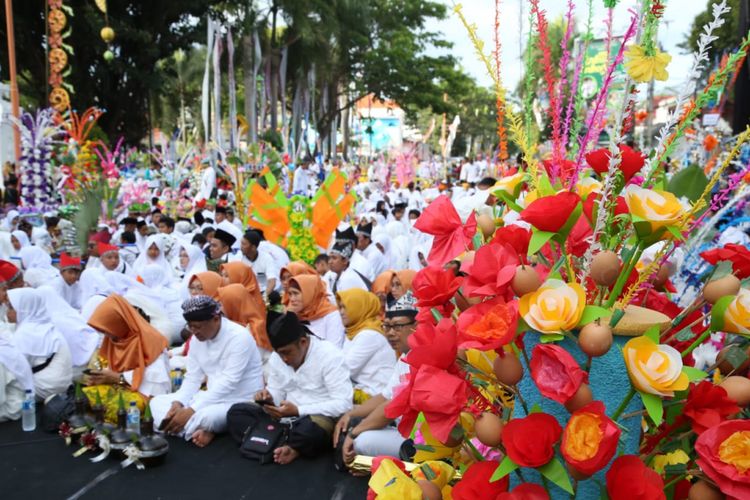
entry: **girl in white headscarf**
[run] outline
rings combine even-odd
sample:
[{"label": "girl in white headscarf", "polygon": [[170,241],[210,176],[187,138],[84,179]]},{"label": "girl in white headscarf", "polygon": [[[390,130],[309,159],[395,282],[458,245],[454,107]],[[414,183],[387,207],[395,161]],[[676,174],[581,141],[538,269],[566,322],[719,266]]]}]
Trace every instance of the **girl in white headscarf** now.
[{"label": "girl in white headscarf", "polygon": [[102,337],[82,319],[81,315],[59,296],[51,286],[40,286],[37,290],[43,297],[52,322],[57,330],[62,334],[66,341],[70,351],[74,372],[82,372],[98,347]]},{"label": "girl in white headscarf", "polygon": [[24,231],[19,230],[15,230],[11,232],[10,242],[11,246],[10,252],[7,257],[17,257],[22,249],[31,246],[31,243],[28,236]]},{"label": "girl in white headscarf", "polygon": [[16,347],[27,359],[32,369],[35,395],[38,400],[45,400],[47,397],[65,392],[72,381],[73,372],[71,355],[65,339],[52,323],[45,304],[45,300],[38,291],[28,288],[8,290],[9,305],[7,315],[9,322],[18,324],[12,338]]},{"label": "girl in white headscarf", "polygon": [[90,269],[85,269],[82,273],[79,281],[81,289],[81,316],[84,321],[87,321],[98,305],[106,299],[114,290],[110,284],[104,277],[103,268],[94,268]]},{"label": "girl in white headscarf", "polygon": [[22,405],[26,390],[34,390],[33,378],[31,368],[27,360],[15,346],[4,336],[0,336],[0,422],[8,420],[18,420],[21,416]]},{"label": "girl in white headscarf", "polygon": [[40,248],[35,246],[29,246],[21,249],[19,255],[24,273],[24,278],[27,283],[35,288],[45,283],[49,283],[56,279],[60,274],[58,269],[54,268],[51,264],[51,259],[50,255]]},{"label": "girl in white headscarf", "polygon": [[199,247],[188,243],[182,243],[179,255],[178,271],[181,273],[182,279],[178,286],[180,296],[183,301],[191,297],[188,289],[190,281],[193,275],[207,271],[205,255]]},{"label": "girl in white headscarf", "polygon": [[14,230],[16,226],[17,220],[20,214],[17,210],[9,210],[0,227],[4,231],[10,232]]},{"label": "girl in white headscarf", "polygon": [[140,276],[146,266],[150,264],[153,264],[170,269],[171,267],[165,255],[165,241],[161,234],[156,234],[148,237],[145,244],[145,249],[138,257],[134,263],[133,267],[136,274]]}]

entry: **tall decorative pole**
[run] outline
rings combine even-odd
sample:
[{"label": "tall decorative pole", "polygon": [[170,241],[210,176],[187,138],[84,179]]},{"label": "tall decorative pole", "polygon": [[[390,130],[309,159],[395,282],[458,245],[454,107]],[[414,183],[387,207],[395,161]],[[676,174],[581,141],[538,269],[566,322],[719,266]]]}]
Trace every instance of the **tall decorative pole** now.
[{"label": "tall decorative pole", "polygon": [[64,71],[69,61],[69,54],[73,51],[63,40],[69,36],[71,30],[63,31],[68,23],[66,12],[72,16],[72,8],[64,5],[62,0],[48,0],[49,10],[47,21],[49,29],[48,45],[49,53],[48,57],[49,71],[49,84],[52,89],[48,97],[50,106],[61,113],[67,110],[70,106],[70,100],[69,89],[72,93],[72,86],[64,82]]},{"label": "tall decorative pole", "polygon": [[[17,79],[17,74],[15,54],[15,46],[13,20],[12,0],[5,0],[6,25],[9,60],[10,86],[11,107],[13,116],[18,121],[20,117],[19,94]],[[14,135],[15,157],[17,163],[21,155],[21,146],[20,131],[17,126],[14,129]]]}]

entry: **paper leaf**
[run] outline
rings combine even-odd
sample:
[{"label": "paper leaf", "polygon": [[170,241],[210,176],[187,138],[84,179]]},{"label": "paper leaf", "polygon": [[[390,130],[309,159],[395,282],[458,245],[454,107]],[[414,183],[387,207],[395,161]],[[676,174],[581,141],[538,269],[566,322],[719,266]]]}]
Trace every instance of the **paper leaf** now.
[{"label": "paper leaf", "polygon": [[527,254],[530,256],[538,252],[556,233],[551,232],[534,230],[530,240]]},{"label": "paper leaf", "polygon": [[725,296],[716,301],[713,306],[711,312],[711,327],[712,331],[720,331],[724,329],[724,316],[728,307],[733,301],[736,298],[733,296]]},{"label": "paper leaf", "polygon": [[679,332],[675,335],[675,339],[681,342],[687,341],[693,338],[695,335],[691,329],[687,328],[685,328]]},{"label": "paper leaf", "polygon": [[660,338],[660,334],[658,326],[654,325],[649,328],[648,328],[644,334],[647,338],[651,339],[654,343],[659,344]]},{"label": "paper leaf", "polygon": [[663,419],[663,407],[661,398],[652,394],[639,391],[645,408],[646,408],[648,414],[656,426],[660,425]]},{"label": "paper leaf", "polygon": [[685,238],[678,228],[677,228],[673,226],[667,226],[667,230],[674,236],[676,240],[680,241],[684,241]]},{"label": "paper leaf", "polygon": [[539,472],[559,487],[570,494],[573,494],[573,489],[568,475],[566,470],[556,457],[543,466],[538,468]]},{"label": "paper leaf", "polygon": [[532,414],[537,413],[541,413],[543,412],[541,406],[540,407],[539,403],[535,403],[532,407],[529,413]]},{"label": "paper leaf", "polygon": [[584,308],[582,316],[577,326],[583,326],[592,322],[598,319],[609,317],[612,313],[608,309],[598,306],[588,305]]},{"label": "paper leaf", "polygon": [[724,360],[730,363],[730,364],[735,370],[744,364],[748,359],[748,355],[745,350],[736,345],[731,345],[724,354]]},{"label": "paper leaf", "polygon": [[733,265],[731,261],[720,261],[714,269],[710,279],[713,281],[727,276],[733,273]]},{"label": "paper leaf", "polygon": [[564,335],[560,334],[550,334],[546,335],[541,335],[540,338],[540,342],[544,344],[550,343],[557,342],[564,339]]},{"label": "paper leaf", "polygon": [[442,314],[435,308],[431,308],[431,313],[434,319],[438,322],[443,319]]},{"label": "paper leaf", "polygon": [[613,329],[619,322],[625,314],[625,311],[622,309],[618,309],[614,311],[610,320],[609,325]]},{"label": "paper leaf", "polygon": [[507,455],[503,460],[490,478],[490,482],[494,482],[499,480],[506,476],[518,468],[519,466],[512,461]]},{"label": "paper leaf", "polygon": [[705,379],[708,375],[707,373],[701,370],[688,366],[683,366],[682,371],[684,373],[687,375],[690,382],[693,382]]}]

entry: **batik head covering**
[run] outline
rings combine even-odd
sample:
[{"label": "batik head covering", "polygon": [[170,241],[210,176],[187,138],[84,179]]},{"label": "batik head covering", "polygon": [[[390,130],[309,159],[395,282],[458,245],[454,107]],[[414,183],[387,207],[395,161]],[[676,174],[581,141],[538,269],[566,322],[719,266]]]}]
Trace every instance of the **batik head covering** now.
[{"label": "batik head covering", "polygon": [[206,295],[197,295],[187,300],[182,304],[183,316],[186,321],[207,321],[221,313],[221,305],[212,298]]}]

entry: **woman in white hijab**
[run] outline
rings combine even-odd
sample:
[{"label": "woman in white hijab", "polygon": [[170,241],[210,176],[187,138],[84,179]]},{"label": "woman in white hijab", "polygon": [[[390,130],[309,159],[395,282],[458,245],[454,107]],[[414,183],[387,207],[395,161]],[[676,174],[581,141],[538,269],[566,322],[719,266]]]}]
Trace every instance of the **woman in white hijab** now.
[{"label": "woman in white hijab", "polygon": [[36,400],[45,400],[47,397],[65,392],[71,383],[73,375],[71,354],[63,336],[54,326],[46,308],[44,299],[40,293],[30,287],[8,290],[9,305],[7,315],[8,321],[17,325],[13,338],[14,345],[27,359],[32,369]]},{"label": "woman in white hijab", "polygon": [[199,247],[188,243],[181,243],[181,248],[179,254],[178,270],[182,277],[181,282],[177,285],[180,297],[184,301],[191,297],[188,289],[190,281],[193,275],[207,271],[205,255]]},{"label": "woman in white hijab", "polygon": [[0,228],[4,231],[10,232],[14,230],[16,226],[18,218],[20,214],[17,210],[10,210],[5,217]]},{"label": "woman in white hijab", "polygon": [[100,343],[101,336],[82,319],[81,315],[59,296],[51,286],[40,286],[37,290],[43,297],[52,322],[57,330],[64,336],[70,351],[75,376],[80,375],[90,360]]},{"label": "woman in white hijab", "polygon": [[24,273],[24,278],[27,283],[35,288],[45,283],[49,283],[56,279],[60,274],[58,269],[54,268],[51,264],[51,259],[50,255],[40,248],[35,246],[29,246],[21,249],[19,255]]},{"label": "woman in white hijab", "polygon": [[22,405],[26,390],[34,390],[33,375],[28,361],[14,345],[4,336],[0,334],[0,422],[11,420],[18,420],[21,416]]},{"label": "woman in white hijab", "polygon": [[134,263],[133,267],[136,275],[140,276],[146,266],[153,264],[169,269],[171,268],[165,254],[165,241],[161,234],[155,234],[148,237],[145,244],[145,249],[138,257]]},{"label": "woman in white hijab", "polygon": [[88,321],[91,315],[100,303],[104,301],[109,295],[115,291],[104,277],[103,268],[93,268],[91,269],[85,269],[82,273],[79,281],[81,289],[81,316],[84,321]]},{"label": "woman in white hijab", "polygon": [[10,241],[11,247],[10,252],[7,256],[8,258],[13,257],[17,257],[22,249],[31,246],[31,243],[28,236],[24,231],[19,230],[15,230],[11,232]]}]

